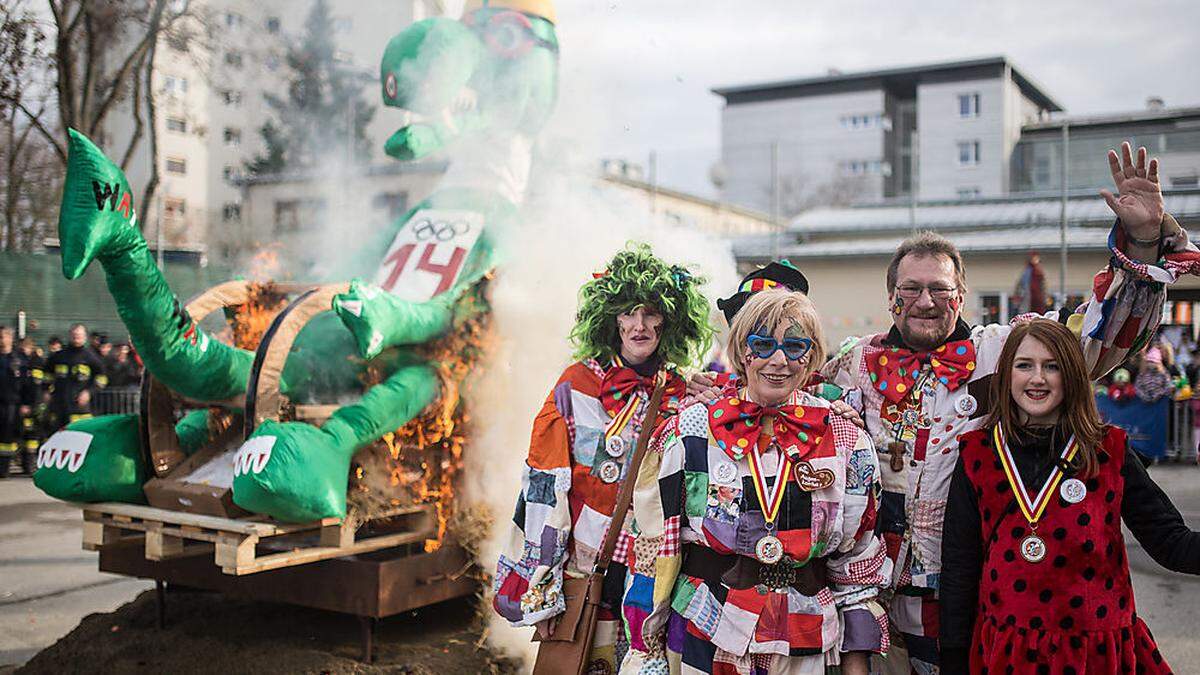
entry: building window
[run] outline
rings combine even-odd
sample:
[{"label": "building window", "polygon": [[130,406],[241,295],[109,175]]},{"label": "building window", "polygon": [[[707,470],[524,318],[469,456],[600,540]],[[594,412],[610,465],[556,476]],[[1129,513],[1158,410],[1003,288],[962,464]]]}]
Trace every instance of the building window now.
[{"label": "building window", "polygon": [[405,192],[387,192],[375,195],[372,199],[372,206],[376,209],[382,210],[385,216],[390,220],[398,217],[408,210],[408,194]]},{"label": "building window", "polygon": [[241,53],[236,51],[228,51],[225,55],[225,63],[235,69],[241,69],[243,65],[243,59]]},{"label": "building window", "polygon": [[275,71],[279,68],[280,64],[280,60],[278,56],[274,54],[269,54],[265,60],[265,64],[268,70]]},{"label": "building window", "polygon": [[168,157],[165,161],[166,171],[169,173],[182,175],[186,173],[186,160],[182,158],[172,157]]},{"label": "building window", "polygon": [[176,198],[165,198],[163,201],[163,211],[162,216],[164,223],[167,227],[175,228],[183,224],[186,211],[186,205],[185,200]]},{"label": "building window", "polygon": [[223,205],[222,212],[224,222],[235,222],[241,220],[241,204],[234,202],[228,202]]},{"label": "building window", "polygon": [[166,129],[173,132],[186,133],[187,129],[187,123],[186,119],[182,118],[168,117],[166,120]]},{"label": "building window", "polygon": [[279,34],[281,28],[280,19],[277,17],[268,17],[266,21],[266,28],[268,33],[274,35]]},{"label": "building window", "polygon": [[890,176],[892,170],[890,162],[878,160],[850,160],[841,162],[839,165],[843,176],[854,176],[877,175]]},{"label": "building window", "polygon": [[980,197],[980,188],[976,187],[964,187],[956,189],[957,196],[959,200],[975,199]]},{"label": "building window", "polygon": [[223,166],[222,175],[224,180],[228,182],[234,182],[242,179],[242,172],[237,167],[230,165]]},{"label": "building window", "polygon": [[1193,174],[1189,176],[1174,176],[1169,179],[1172,188],[1196,188],[1200,182],[1200,176]]},{"label": "building window", "polygon": [[167,75],[164,79],[164,91],[169,95],[173,96],[186,94],[187,90],[187,82],[186,78]]},{"label": "building window", "polygon": [[225,127],[223,134],[223,138],[225,146],[235,147],[240,146],[241,140],[241,133],[239,129]]},{"label": "building window", "polygon": [[881,113],[865,113],[861,114],[844,115],[840,117],[840,123],[843,128],[854,130],[882,128],[890,130],[892,122]]},{"label": "building window", "polygon": [[972,118],[980,116],[980,93],[958,94],[959,114],[960,118]]},{"label": "building window", "polygon": [[237,107],[241,105],[243,95],[241,91],[231,90],[221,90],[221,98],[223,103],[228,106]]},{"label": "building window", "polygon": [[231,12],[226,12],[224,15],[224,21],[227,28],[233,28],[240,27],[243,23],[243,17],[239,14]]},{"label": "building window", "polygon": [[966,141],[958,142],[958,162],[959,166],[972,166],[980,164],[980,141]]}]

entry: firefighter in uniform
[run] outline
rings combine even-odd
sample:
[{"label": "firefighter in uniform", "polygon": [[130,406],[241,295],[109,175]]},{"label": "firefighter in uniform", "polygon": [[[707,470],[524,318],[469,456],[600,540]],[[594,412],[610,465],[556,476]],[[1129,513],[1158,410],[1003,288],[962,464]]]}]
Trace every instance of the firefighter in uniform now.
[{"label": "firefighter in uniform", "polygon": [[52,428],[56,430],[71,422],[91,416],[92,398],[105,384],[104,366],[102,360],[89,346],[86,328],[81,324],[76,324],[70,331],[70,343],[48,359],[46,369],[52,379],[50,410],[52,421]]},{"label": "firefighter in uniform", "polygon": [[46,373],[44,356],[39,353],[31,339],[27,337],[21,341],[18,351],[23,359],[23,368],[21,376],[21,386],[22,398],[18,411],[20,418],[21,434],[20,449],[22,466],[26,474],[32,475],[36,468],[36,456],[39,448],[45,437],[45,424],[46,408],[45,393],[49,379]]},{"label": "firefighter in uniform", "polygon": [[7,477],[10,465],[17,451],[20,432],[18,408],[21,398],[20,375],[23,368],[23,360],[13,347],[13,330],[6,326],[0,326],[0,478]]}]

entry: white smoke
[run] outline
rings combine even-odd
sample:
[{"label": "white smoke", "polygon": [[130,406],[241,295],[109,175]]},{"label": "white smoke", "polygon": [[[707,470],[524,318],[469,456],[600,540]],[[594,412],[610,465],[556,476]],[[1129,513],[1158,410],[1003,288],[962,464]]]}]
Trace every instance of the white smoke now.
[{"label": "white smoke", "polygon": [[[511,517],[520,487],[534,416],[571,358],[567,336],[574,322],[578,289],[630,240],[648,242],[658,256],[669,262],[687,265],[710,279],[704,293],[710,298],[731,294],[738,280],[728,243],[693,229],[653,225],[647,204],[614,187],[601,187],[594,166],[576,164],[569,143],[542,148],[535,160],[536,171],[520,224],[502,237],[505,259],[491,290],[497,341],[493,359],[469,395],[476,434],[465,454],[464,495],[473,502],[487,505],[496,523],[490,540],[482,547],[480,565],[492,571],[512,529]],[[530,658],[536,650],[530,642],[531,629],[513,629],[496,614],[490,614],[489,638],[493,647],[505,654]]]}]

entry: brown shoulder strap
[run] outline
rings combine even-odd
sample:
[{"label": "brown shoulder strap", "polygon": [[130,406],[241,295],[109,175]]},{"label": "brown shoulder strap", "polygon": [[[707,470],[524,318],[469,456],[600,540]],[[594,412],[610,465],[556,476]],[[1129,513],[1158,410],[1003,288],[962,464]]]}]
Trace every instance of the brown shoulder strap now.
[{"label": "brown shoulder strap", "polygon": [[626,477],[619,491],[612,518],[595,564],[595,571],[600,572],[605,571],[611,560],[617,540],[622,529],[630,507],[640,465],[646,452],[650,438],[657,425],[664,393],[669,376],[661,372],[648,404],[647,413],[640,431]]}]

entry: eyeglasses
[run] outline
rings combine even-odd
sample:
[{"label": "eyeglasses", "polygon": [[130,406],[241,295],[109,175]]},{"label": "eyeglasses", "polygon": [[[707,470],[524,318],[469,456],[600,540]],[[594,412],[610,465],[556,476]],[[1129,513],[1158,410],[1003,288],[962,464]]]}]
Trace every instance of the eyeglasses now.
[{"label": "eyeglasses", "polygon": [[924,291],[928,290],[931,298],[937,300],[946,300],[951,298],[957,293],[958,289],[954,287],[936,286],[903,285],[896,288],[896,292],[901,298],[908,299],[914,299],[919,298]]},{"label": "eyeglasses", "polygon": [[768,359],[778,350],[782,350],[788,360],[797,361],[803,358],[811,350],[813,342],[808,338],[785,338],[780,344],[775,338],[752,334],[747,337],[747,345],[752,354],[757,358]]}]

